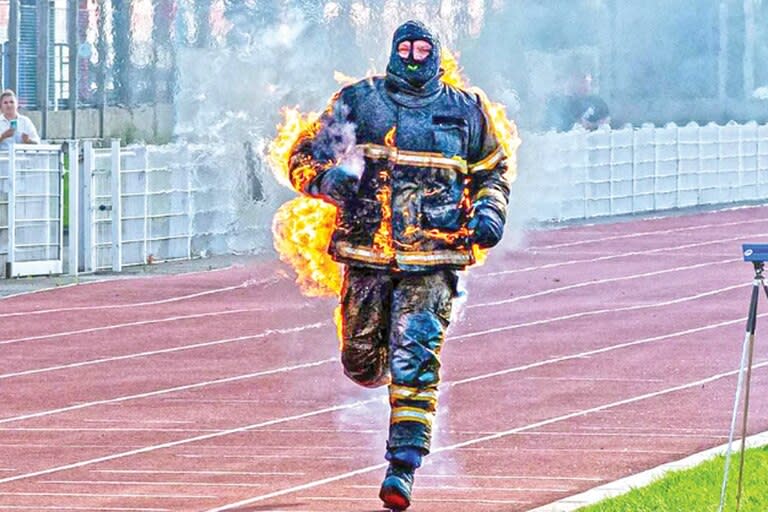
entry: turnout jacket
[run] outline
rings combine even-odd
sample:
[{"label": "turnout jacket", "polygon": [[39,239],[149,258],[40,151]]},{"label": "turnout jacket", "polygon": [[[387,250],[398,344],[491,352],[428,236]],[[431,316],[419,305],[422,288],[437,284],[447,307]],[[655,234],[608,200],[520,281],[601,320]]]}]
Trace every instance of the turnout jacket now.
[{"label": "turnout jacket", "polygon": [[337,262],[395,271],[420,272],[444,268],[461,269],[473,263],[472,234],[466,224],[476,211],[486,208],[494,211],[504,223],[510,185],[505,177],[506,157],[493,131],[479,95],[440,82],[428,96],[415,96],[404,93],[383,77],[372,77],[341,89],[317,122],[300,136],[293,148],[289,164],[291,182],[298,191],[326,199],[321,190],[324,176],[339,166],[350,167],[348,162],[362,159],[363,169],[357,186],[338,205],[336,225],[328,250]]}]

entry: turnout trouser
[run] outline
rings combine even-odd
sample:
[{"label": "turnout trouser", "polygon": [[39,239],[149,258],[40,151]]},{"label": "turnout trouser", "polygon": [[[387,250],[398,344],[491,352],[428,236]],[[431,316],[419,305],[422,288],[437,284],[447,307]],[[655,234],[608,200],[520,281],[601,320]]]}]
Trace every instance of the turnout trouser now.
[{"label": "turnout trouser", "polygon": [[346,375],[363,386],[374,387],[388,384],[391,410],[388,446],[390,450],[405,446],[416,447],[427,453],[430,447],[433,419],[436,410],[440,363],[439,355],[450,318],[452,300],[456,294],[456,272],[445,270],[428,273],[401,274],[347,266],[341,300],[343,324],[341,357]]}]

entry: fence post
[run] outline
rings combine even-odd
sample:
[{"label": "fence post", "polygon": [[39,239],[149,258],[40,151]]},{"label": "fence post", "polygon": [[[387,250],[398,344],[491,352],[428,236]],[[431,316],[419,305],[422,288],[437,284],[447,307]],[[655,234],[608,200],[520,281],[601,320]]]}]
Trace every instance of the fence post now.
[{"label": "fence post", "polygon": [[81,227],[80,202],[80,177],[79,154],[79,142],[75,139],[69,141],[68,146],[68,155],[69,199],[68,214],[69,218],[68,235],[68,273],[71,275],[78,275],[80,266],[79,255]]},{"label": "fence post", "polygon": [[16,152],[15,145],[11,145],[9,152],[9,181],[8,204],[8,252],[5,273],[6,277],[11,277],[12,273],[12,267],[15,260],[15,239],[16,223],[15,219],[16,213]]},{"label": "fence post", "polygon": [[112,242],[112,270],[116,272],[120,272],[122,268],[122,238],[121,183],[121,172],[120,139],[112,139],[111,146],[111,192]]}]

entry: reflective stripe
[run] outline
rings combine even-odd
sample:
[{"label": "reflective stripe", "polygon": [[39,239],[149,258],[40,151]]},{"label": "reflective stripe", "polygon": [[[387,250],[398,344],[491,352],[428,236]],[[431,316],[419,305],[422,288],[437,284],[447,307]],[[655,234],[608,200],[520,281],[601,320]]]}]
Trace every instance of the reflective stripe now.
[{"label": "reflective stripe", "polygon": [[335,245],[335,248],[338,255],[344,257],[355,259],[369,263],[382,264],[386,265],[392,262],[393,259],[380,252],[367,248],[359,246],[353,246],[347,243],[342,242]]},{"label": "reflective stripe", "polygon": [[469,172],[472,173],[480,171],[490,170],[494,169],[504,156],[503,148],[500,145],[496,150],[479,162],[476,163],[469,166]]},{"label": "reflective stripe", "polygon": [[499,202],[506,205],[507,201],[506,197],[503,193],[496,189],[488,188],[483,188],[477,195],[475,201],[479,200],[485,197],[490,197]]},{"label": "reflective stripe", "polygon": [[437,390],[421,390],[417,388],[394,385],[395,384],[389,386],[390,401],[392,402],[396,400],[403,400],[424,401],[434,406],[437,400]]},{"label": "reflective stripe", "polygon": [[[419,265],[428,266],[445,264],[468,265],[473,263],[473,257],[471,252],[463,250],[443,250],[439,251],[419,252],[407,252],[395,251],[394,261],[399,265]],[[337,255],[343,257],[375,264],[388,265],[393,263],[393,259],[385,254],[365,246],[354,246],[345,242],[338,242],[334,247]]]},{"label": "reflective stripe", "polygon": [[434,413],[424,411],[424,410],[412,407],[397,407],[392,409],[390,423],[393,424],[401,422],[409,421],[421,423],[428,426],[432,425],[434,418]]},{"label": "reflective stripe", "polygon": [[451,169],[464,174],[468,172],[466,161],[458,156],[451,158],[446,157],[440,153],[424,152],[401,150],[397,148],[372,144],[362,144],[357,146],[363,153],[367,157],[373,159],[386,159],[391,161],[396,164],[420,167],[427,167]]},{"label": "reflective stripe", "polygon": [[472,256],[470,252],[457,250],[453,251],[407,252],[397,252],[395,257],[398,264],[411,265],[430,265],[447,264],[468,265],[472,263]]}]

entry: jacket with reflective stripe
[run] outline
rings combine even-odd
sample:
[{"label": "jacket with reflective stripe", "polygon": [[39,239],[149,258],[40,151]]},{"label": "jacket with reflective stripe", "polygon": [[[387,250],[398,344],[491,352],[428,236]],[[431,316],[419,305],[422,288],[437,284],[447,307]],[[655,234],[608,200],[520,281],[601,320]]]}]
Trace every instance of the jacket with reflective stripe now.
[{"label": "jacket with reflective stripe", "polygon": [[476,206],[491,207],[505,219],[510,184],[505,180],[506,158],[491,128],[478,95],[444,84],[440,92],[415,108],[398,104],[389,95],[383,78],[375,77],[354,84],[339,91],[317,123],[301,135],[293,149],[290,165],[292,183],[300,192],[318,195],[318,184],[327,169],[337,165],[350,165],[349,160],[363,160],[363,170],[356,195],[347,199],[339,208],[334,232],[329,249],[334,259],[345,263],[413,272],[442,268],[462,268],[474,262],[467,224]]}]

